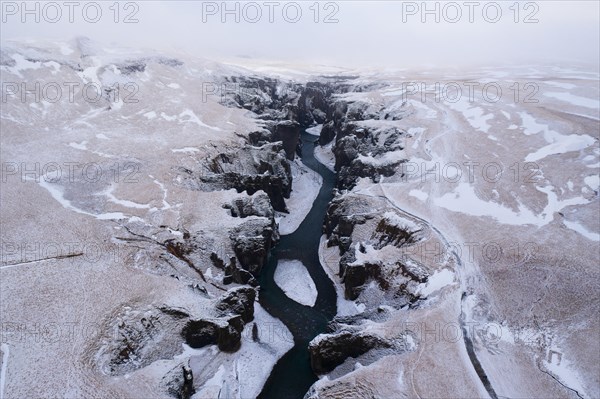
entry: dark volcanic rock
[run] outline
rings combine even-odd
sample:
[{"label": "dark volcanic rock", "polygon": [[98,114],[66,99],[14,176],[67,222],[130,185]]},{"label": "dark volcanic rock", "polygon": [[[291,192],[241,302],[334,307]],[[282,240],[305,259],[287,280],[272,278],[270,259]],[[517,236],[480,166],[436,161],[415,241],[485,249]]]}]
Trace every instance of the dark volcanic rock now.
[{"label": "dark volcanic rock", "polygon": [[317,374],[323,374],[333,370],[336,367],[343,363],[347,358],[351,357],[355,358],[373,349],[386,348],[392,348],[394,344],[380,337],[363,333],[354,333],[347,331],[343,331],[339,333],[319,336],[309,343],[309,350],[312,370]]},{"label": "dark volcanic rock", "polygon": [[220,298],[215,308],[223,312],[237,314],[241,316],[244,323],[247,323],[254,319],[254,304],[256,296],[256,292],[254,289],[246,287],[239,287],[230,290]]},{"label": "dark volcanic rock", "polygon": [[235,188],[239,192],[245,191],[250,195],[262,190],[267,194],[274,209],[283,212],[287,212],[284,199],[290,196],[292,184],[291,168],[280,143],[270,143],[257,148],[250,145],[220,153],[209,160],[205,165],[206,169],[197,172],[182,168],[178,169],[178,183],[191,189],[210,191]]},{"label": "dark volcanic rock", "polygon": [[256,216],[265,217],[270,219],[274,217],[274,212],[268,196],[263,192],[259,192],[249,198],[238,198],[232,201],[232,203],[224,205],[223,208],[230,209],[233,217],[245,218],[249,216]]},{"label": "dark volcanic rock", "polygon": [[190,399],[195,391],[193,387],[193,373],[189,365],[189,360],[186,363],[178,365],[163,377],[163,383],[165,384],[167,392],[170,396],[179,399]]},{"label": "dark volcanic rock", "polygon": [[329,121],[323,125],[319,138],[319,143],[322,147],[323,146],[331,142],[335,137],[336,133],[335,126],[333,121]]},{"label": "dark volcanic rock", "polygon": [[265,219],[257,219],[247,221],[233,230],[230,237],[232,241],[235,254],[244,270],[248,271],[255,276],[259,274],[267,258],[268,252],[278,239],[277,235],[274,231],[270,221]]},{"label": "dark volcanic rock", "polygon": [[214,344],[218,345],[219,349],[226,352],[233,352],[240,348],[241,332],[243,329],[244,324],[241,319],[241,316],[234,316],[227,320],[220,319],[208,320],[203,319],[197,320],[190,320],[185,326],[182,331],[182,335],[185,339],[187,344],[193,348],[200,348],[205,346]]},{"label": "dark volcanic rock", "polygon": [[181,334],[189,345],[194,348],[199,348],[207,345],[216,344],[220,350],[229,352],[236,351],[240,347],[241,334],[246,324],[254,319],[254,305],[256,294],[254,289],[247,287],[237,287],[229,291],[219,298],[215,306],[220,317],[216,318],[205,319],[189,320],[183,328]]}]

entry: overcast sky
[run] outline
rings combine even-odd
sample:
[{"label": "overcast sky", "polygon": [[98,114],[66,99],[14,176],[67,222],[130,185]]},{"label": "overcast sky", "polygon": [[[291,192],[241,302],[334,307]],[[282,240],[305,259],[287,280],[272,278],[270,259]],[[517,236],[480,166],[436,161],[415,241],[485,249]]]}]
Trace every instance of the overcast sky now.
[{"label": "overcast sky", "polygon": [[[599,64],[600,10],[598,1],[554,1],[442,2],[428,1],[425,5],[431,13],[425,15],[422,2],[390,1],[375,2],[371,1],[305,2],[228,2],[225,6],[231,13],[226,14],[222,2],[179,1],[144,1],[119,3],[118,12],[112,7],[113,1],[81,2],[71,10],[73,22],[69,21],[69,7],[60,0],[53,3],[31,2],[26,5],[33,13],[25,14],[21,2],[2,1],[2,41],[17,38],[37,38],[67,40],[82,34],[106,44],[117,43],[124,46],[183,51],[207,58],[219,59],[239,57],[345,66],[379,66],[400,67],[418,65],[456,66],[473,63],[495,65],[501,63],[558,62],[562,63],[579,62]],[[123,23],[127,16],[135,23]]]}]

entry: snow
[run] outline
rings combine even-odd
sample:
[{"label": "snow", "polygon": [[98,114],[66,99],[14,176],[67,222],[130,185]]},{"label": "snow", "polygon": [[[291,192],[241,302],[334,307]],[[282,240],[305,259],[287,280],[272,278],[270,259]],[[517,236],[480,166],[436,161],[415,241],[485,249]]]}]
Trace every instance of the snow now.
[{"label": "snow", "polygon": [[598,175],[589,175],[591,176],[586,176],[584,179],[585,184],[586,184],[593,190],[598,191],[600,187],[600,176]]},{"label": "snow", "polygon": [[358,159],[364,164],[367,164],[377,166],[383,166],[395,163],[405,159],[405,155],[402,150],[393,151],[387,152],[382,156],[375,158],[369,155],[365,156],[361,154],[358,155]]},{"label": "snow", "polygon": [[315,304],[318,294],[316,287],[307,269],[300,261],[294,260],[280,260],[274,274],[274,281],[285,293],[289,298],[303,305],[312,307]]},{"label": "snow", "polygon": [[293,233],[300,225],[312,208],[312,205],[318,194],[322,185],[322,178],[318,173],[307,167],[300,161],[300,160],[296,160],[290,163],[293,179],[291,197],[285,201],[290,214],[279,214],[277,220],[279,227],[279,231],[281,235],[287,235]]},{"label": "snow", "polygon": [[[554,360],[550,362],[546,361],[544,364],[546,368],[560,380],[564,384],[570,388],[576,390],[581,397],[588,397],[586,394],[581,382],[581,378],[571,363],[563,355],[560,360]],[[559,349],[555,351],[562,353]]]},{"label": "snow", "polygon": [[448,102],[448,107],[454,110],[461,112],[467,121],[472,127],[485,133],[487,133],[491,127],[487,121],[493,119],[493,114],[484,114],[484,110],[479,107],[471,107],[468,98],[461,97],[460,100],[454,103]]},{"label": "snow", "polygon": [[2,360],[2,367],[0,373],[0,398],[3,399],[5,398],[4,394],[4,390],[6,382],[6,373],[8,366],[9,351],[9,347],[7,343],[2,343],[0,347],[2,351],[3,355]]},{"label": "snow", "polygon": [[427,200],[429,196],[426,192],[419,190],[415,189],[411,189],[409,192],[409,195],[418,199],[422,201],[426,201]]},{"label": "snow", "polygon": [[[199,384],[197,378],[203,369],[219,364],[212,376],[199,386],[192,398],[217,397],[220,393],[229,392],[222,397],[250,398],[257,397],[269,376],[274,365],[294,344],[292,334],[283,323],[266,312],[256,300],[254,311],[254,322],[246,324],[242,333],[241,347],[237,352],[230,354],[218,351],[215,346],[195,352],[200,354],[190,357],[190,365],[195,375],[195,384]],[[259,331],[259,342],[252,341],[252,326],[255,322]]]},{"label": "snow", "polygon": [[600,108],[600,101],[597,99],[593,99],[574,95],[570,93],[560,92],[545,92],[544,94],[545,96],[557,99],[561,101],[569,103],[573,105],[594,109]]},{"label": "snow", "polygon": [[333,252],[334,251],[338,251],[334,248],[330,250],[327,246],[327,239],[326,235],[322,235],[319,248],[319,257],[320,263],[331,281],[332,281],[336,290],[337,304],[337,316],[350,316],[358,314],[364,311],[366,307],[364,304],[358,304],[357,302],[349,300],[345,298],[344,289],[337,277],[338,270],[333,270],[331,266],[335,264],[339,266],[339,263],[335,262],[328,262],[326,259],[325,251]]},{"label": "snow", "polygon": [[157,115],[155,111],[149,111],[151,112],[144,113],[143,116],[149,119],[153,119],[157,117]]},{"label": "snow", "polygon": [[12,67],[6,68],[11,72],[19,76],[19,77],[23,77],[20,72],[28,69],[32,69],[34,70],[38,69],[42,66],[41,63],[28,61],[23,55],[16,53],[12,55],[12,57],[16,64]]},{"label": "snow", "polygon": [[576,86],[573,84],[561,82],[550,81],[546,81],[545,83],[552,86],[564,89],[571,90],[569,89],[574,89]]},{"label": "snow", "polygon": [[523,133],[527,135],[531,135],[543,133],[545,139],[549,144],[526,156],[525,161],[530,162],[534,162],[544,158],[550,155],[561,154],[573,151],[578,151],[588,147],[597,141],[592,137],[584,134],[580,135],[574,134],[568,135],[564,135],[550,129],[548,125],[539,123],[529,114],[525,112],[520,112],[519,115],[521,117],[523,125]]},{"label": "snow", "polygon": [[448,285],[452,284],[454,281],[454,273],[448,269],[443,269],[439,271],[430,276],[427,282],[420,284],[417,290],[418,293],[426,297]]},{"label": "snow", "polygon": [[199,149],[194,147],[182,147],[184,148],[172,149],[170,150],[174,153],[192,153],[199,152]]},{"label": "snow", "polygon": [[321,124],[305,129],[306,132],[312,135],[316,136],[320,136],[320,135],[323,125]]},{"label": "snow", "polygon": [[572,230],[573,230],[592,241],[596,241],[596,242],[600,241],[600,234],[587,230],[584,226],[579,223],[571,221],[564,220],[563,222],[565,226]]},{"label": "snow", "polygon": [[415,223],[407,219],[401,217],[394,212],[389,211],[384,213],[383,217],[390,225],[395,226],[405,231],[410,232],[415,232],[421,230],[421,227]]},{"label": "snow", "polygon": [[581,197],[576,197],[561,201],[558,200],[552,186],[542,187],[536,187],[537,190],[547,194],[548,203],[542,212],[538,215],[520,203],[517,212],[498,203],[485,201],[479,198],[470,184],[462,182],[453,192],[445,194],[441,197],[434,199],[435,205],[456,212],[467,214],[474,216],[486,216],[491,217],[503,224],[516,225],[520,225],[533,224],[541,227],[551,222],[554,218],[554,213],[559,211],[568,206],[587,204],[589,201]]},{"label": "snow", "polygon": [[548,125],[541,124],[537,122],[533,116],[526,112],[519,112],[518,114],[522,121],[523,133],[527,135],[531,135],[543,132],[545,133],[549,131]]},{"label": "snow", "polygon": [[201,127],[204,127],[212,130],[221,131],[221,129],[220,128],[208,125],[201,121],[198,117],[193,111],[189,109],[186,109],[178,115],[180,118],[185,117],[189,117],[187,119],[183,119],[180,121],[187,122],[192,122],[197,124]]},{"label": "snow", "polygon": [[335,167],[335,157],[332,151],[333,141],[324,146],[315,146],[314,155],[317,160],[322,164],[327,167],[330,171],[335,172],[334,165]]},{"label": "snow", "polygon": [[[95,214],[88,212],[76,207],[68,200],[64,196],[64,194],[60,188],[48,182],[43,179],[39,179],[38,184],[49,192],[51,196],[65,208],[81,214],[91,216],[99,220],[103,220],[122,219],[127,217],[123,213],[119,212],[104,213],[100,214]],[[34,180],[34,179],[27,177],[28,181]]]},{"label": "snow", "polygon": [[596,140],[588,135],[579,135],[575,134],[569,135],[563,135],[557,134],[553,136],[554,142],[543,147],[525,157],[525,162],[534,162],[551,155],[561,154],[573,151],[578,151],[586,148],[594,144]]}]

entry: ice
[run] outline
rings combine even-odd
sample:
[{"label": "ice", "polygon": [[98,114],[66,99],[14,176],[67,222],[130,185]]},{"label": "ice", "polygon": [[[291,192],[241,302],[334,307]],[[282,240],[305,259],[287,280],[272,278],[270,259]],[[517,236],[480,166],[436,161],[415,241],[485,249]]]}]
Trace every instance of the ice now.
[{"label": "ice", "polygon": [[314,155],[317,160],[331,171],[335,172],[334,168],[335,164],[335,157],[332,151],[333,141],[324,146],[315,146]]},{"label": "ice", "polygon": [[311,169],[307,167],[299,160],[290,163],[293,180],[292,191],[289,199],[284,200],[290,213],[278,215],[279,231],[281,235],[285,235],[293,233],[300,225],[312,208],[312,205],[318,194],[322,185],[322,179],[320,175]]},{"label": "ice", "polygon": [[157,117],[157,115],[155,111],[149,111],[151,112],[144,113],[143,116],[149,119],[153,119]]},{"label": "ice", "polygon": [[[278,319],[274,318],[261,307],[258,302],[254,304],[254,322],[246,324],[242,333],[241,347],[236,353],[228,354],[218,351],[215,346],[211,346],[209,350],[195,351],[189,353],[200,353],[190,358],[190,365],[196,377],[202,369],[215,363],[219,364],[212,376],[203,384],[199,384],[195,377],[196,393],[191,397],[199,399],[210,397],[218,397],[220,391],[222,397],[249,398],[257,397],[269,376],[274,365],[294,344],[292,335],[285,325]],[[252,327],[254,323],[258,327],[259,339],[256,343],[252,338]]]},{"label": "ice", "polygon": [[303,305],[313,307],[317,298],[318,292],[314,283],[307,269],[300,261],[294,260],[280,260],[274,274],[274,281],[285,293],[289,298]]},{"label": "ice", "polygon": [[312,135],[316,136],[320,136],[320,135],[323,125],[321,124],[305,129],[306,132]]}]

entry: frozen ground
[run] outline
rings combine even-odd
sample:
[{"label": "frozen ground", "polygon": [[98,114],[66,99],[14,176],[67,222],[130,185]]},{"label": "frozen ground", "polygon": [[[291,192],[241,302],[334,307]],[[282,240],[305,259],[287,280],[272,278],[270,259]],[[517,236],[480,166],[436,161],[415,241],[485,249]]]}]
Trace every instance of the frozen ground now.
[{"label": "frozen ground", "polygon": [[[361,126],[392,126],[407,133],[402,151],[376,156],[360,155],[362,163],[383,164],[394,157],[407,159],[394,176],[383,178],[377,183],[362,178],[350,192],[384,197],[399,209],[424,219],[441,233],[462,262],[456,271],[445,269],[434,274],[419,292],[439,296],[438,288],[475,294],[471,307],[460,306],[460,295],[447,297],[446,302],[431,302],[429,309],[414,309],[412,319],[456,323],[462,313],[473,325],[474,351],[498,397],[577,397],[594,398],[600,395],[598,334],[600,330],[599,312],[600,241],[600,203],[597,185],[600,171],[600,122],[599,75],[596,69],[583,66],[525,67],[463,71],[384,72],[357,80],[364,84],[378,82],[384,87],[337,96],[351,104],[363,104],[365,109],[401,110],[403,117],[395,122],[375,118],[360,122]],[[370,395],[418,397],[468,396],[478,377],[473,375],[463,385],[438,389],[448,383],[448,368],[436,369],[436,364],[452,364],[467,376],[473,369],[465,351],[443,337],[435,343],[420,342],[417,357],[402,355],[391,365],[377,362],[344,375],[319,381],[319,393],[328,397],[343,397],[344,386],[359,385]],[[432,93],[437,82],[463,85],[470,81],[481,85],[492,82],[500,87],[504,95],[497,101],[488,101],[478,89],[470,100],[466,85],[458,102]],[[321,260],[343,296],[343,285],[338,276],[336,248],[321,247]],[[395,369],[406,376],[386,383],[379,378],[381,371]],[[528,101],[522,96],[516,101],[510,86],[530,89]],[[421,90],[407,89],[406,82],[423,83],[428,91],[423,99]],[[339,315],[354,313],[338,299]],[[427,247],[416,254],[420,260],[432,249]],[[450,317],[437,311],[451,305]],[[393,316],[397,322],[406,321],[406,315]],[[503,340],[489,339],[493,330]],[[481,385],[477,395],[488,396]],[[364,306],[359,297],[355,306]]]},{"label": "frozen ground", "polygon": [[312,307],[315,303],[318,293],[314,283],[307,269],[300,261],[294,260],[280,260],[277,265],[274,276],[275,283],[282,289],[289,298],[301,304]]},{"label": "frozen ground", "polygon": [[[132,310],[163,307],[184,309],[195,317],[208,317],[222,291],[223,271],[213,265],[208,256],[212,250],[225,260],[234,253],[226,243],[230,232],[244,222],[222,206],[249,197],[234,190],[203,192],[182,187],[177,167],[192,170],[223,146],[238,146],[247,134],[264,127],[245,110],[223,106],[216,95],[200,101],[204,83],[233,74],[253,74],[248,70],[184,56],[171,58],[105,48],[91,43],[36,43],[2,48],[2,81],[100,83],[121,88],[120,96],[86,102],[77,88],[73,102],[66,95],[56,102],[12,98],[1,108],[2,208],[0,287],[2,334],[0,388],[5,397],[155,397],[164,394],[161,377],[189,360],[200,397],[213,396],[226,386],[226,397],[253,397],[277,360],[292,344],[285,328],[256,305],[255,314],[258,336],[255,341],[252,323],[245,324],[241,349],[233,354],[216,351],[214,345],[195,351],[180,344],[157,346],[155,360],[123,375],[107,375],[95,361],[108,326]],[[600,397],[599,342],[600,209],[599,78],[597,70],[575,65],[542,67],[535,65],[472,70],[317,71],[360,75],[351,81],[363,90],[336,96],[338,100],[402,114],[400,119],[373,118],[359,123],[367,128],[396,128],[402,132],[403,148],[387,154],[361,154],[364,164],[375,167],[406,158],[398,173],[376,181],[363,177],[349,193],[370,198],[386,198],[390,209],[418,217],[433,227],[433,246],[452,248],[460,263],[434,269],[430,280],[417,288],[427,298],[414,309],[383,306],[385,294],[372,283],[366,289],[369,294],[354,301],[345,300],[339,269],[339,249],[321,244],[320,259],[338,291],[338,313],[346,317],[370,310],[390,316],[379,326],[366,321],[360,329],[415,332],[415,350],[361,362],[324,377],[315,385],[325,397],[485,397],[487,393],[473,367],[463,340],[443,335],[468,320],[475,353],[498,397]],[[321,184],[313,172],[294,162],[294,190],[287,204],[291,214],[279,219],[282,234],[291,234],[305,217]],[[474,99],[456,101],[407,93],[404,82],[424,82],[430,90],[439,82],[498,83],[504,96],[490,103],[477,88]],[[205,279],[155,243],[192,235],[198,239],[198,251],[207,253],[198,264]],[[252,65],[254,71],[308,82],[312,74],[299,68]],[[300,269],[294,275],[294,290],[302,284],[301,301],[316,295]],[[318,161],[333,168],[332,145],[316,150]],[[389,246],[379,250],[365,249],[364,257],[390,261]],[[136,103],[125,101],[125,84],[137,83]],[[357,239],[371,239],[361,226],[354,234]]]}]

